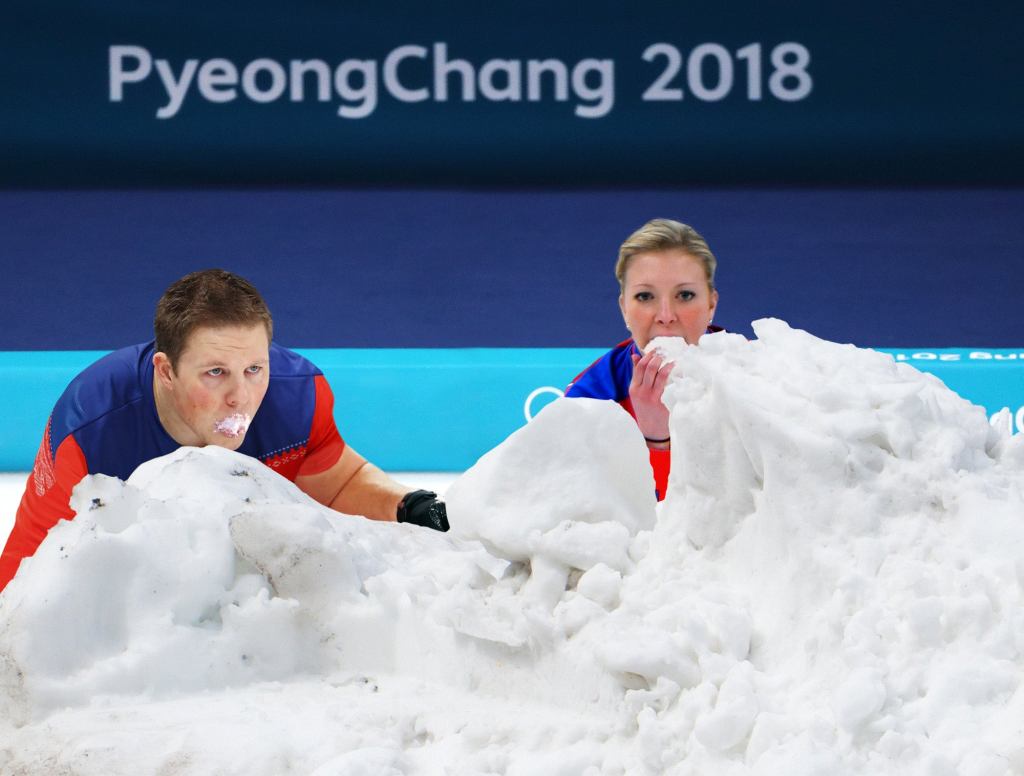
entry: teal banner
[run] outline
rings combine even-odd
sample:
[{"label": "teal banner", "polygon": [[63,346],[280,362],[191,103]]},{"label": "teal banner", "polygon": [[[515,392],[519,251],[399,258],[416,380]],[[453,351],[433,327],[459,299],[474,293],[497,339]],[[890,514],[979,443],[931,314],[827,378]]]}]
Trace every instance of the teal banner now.
[{"label": "teal banner", "polygon": [[1024,178],[1024,46],[1024,17],[1017,3],[1000,0],[980,6],[948,0],[844,3],[677,2],[554,2],[346,3],[317,0],[184,3],[71,0],[43,3],[16,0],[6,5],[0,39],[4,56],[2,145],[4,184],[24,186],[244,184],[457,184],[930,183],[1020,183]]},{"label": "teal banner", "polygon": [[[578,373],[604,352],[601,348],[469,348],[465,349],[302,349],[325,373],[336,395],[335,414],[340,432],[353,447],[380,466],[390,471],[463,471],[557,397]],[[0,402],[5,408],[5,422],[0,425],[0,471],[25,471],[31,468],[51,408],[68,383],[80,370],[103,355],[102,351],[0,352]],[[887,350],[895,359],[935,375],[963,397],[984,407],[990,416],[1007,407],[1006,427],[1015,432],[1024,431],[1024,349],[940,349],[936,350]]]}]

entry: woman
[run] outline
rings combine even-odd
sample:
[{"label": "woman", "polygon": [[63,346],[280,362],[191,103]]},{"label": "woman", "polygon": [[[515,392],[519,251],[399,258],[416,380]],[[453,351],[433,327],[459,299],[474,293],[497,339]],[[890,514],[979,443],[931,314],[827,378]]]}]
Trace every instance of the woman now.
[{"label": "woman", "polygon": [[618,345],[577,376],[564,395],[568,396],[616,400],[634,417],[649,447],[658,501],[664,498],[670,466],[669,411],[661,401],[672,366],[647,346],[656,336],[682,337],[687,343],[696,344],[704,333],[722,330],[711,323],[719,299],[713,281],[717,262],[705,240],[690,226],[668,219],[653,219],[632,234],[620,247],[615,273],[620,285],[619,306],[631,337]]}]

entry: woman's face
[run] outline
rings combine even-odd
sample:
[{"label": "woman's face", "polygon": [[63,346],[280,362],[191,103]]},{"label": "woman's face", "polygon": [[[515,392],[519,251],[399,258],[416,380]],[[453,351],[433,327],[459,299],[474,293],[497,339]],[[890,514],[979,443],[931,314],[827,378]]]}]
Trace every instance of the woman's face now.
[{"label": "woman's face", "polygon": [[695,257],[679,249],[636,254],[630,261],[625,274],[623,292],[619,299],[620,307],[627,326],[639,348],[643,350],[652,339],[659,336],[682,337],[688,344],[696,344],[710,322],[718,301],[718,293],[710,289],[703,263]]}]

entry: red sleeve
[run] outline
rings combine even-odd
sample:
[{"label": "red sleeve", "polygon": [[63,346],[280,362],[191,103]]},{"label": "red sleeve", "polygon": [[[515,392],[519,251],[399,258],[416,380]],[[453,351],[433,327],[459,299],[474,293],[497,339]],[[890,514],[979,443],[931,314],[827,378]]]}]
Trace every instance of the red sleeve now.
[{"label": "red sleeve", "polygon": [[345,444],[336,426],[333,415],[334,397],[326,378],[322,375],[318,375],[314,378],[315,392],[315,408],[306,455],[298,473],[302,476],[315,475],[327,470],[337,462],[345,448]]},{"label": "red sleeve", "polygon": [[665,450],[649,448],[649,457],[654,476],[656,492],[658,501],[664,500],[666,494],[667,486],[671,463],[671,450]]},{"label": "red sleeve", "polygon": [[70,519],[75,515],[69,504],[72,489],[88,473],[85,456],[73,436],[66,437],[57,449],[56,457],[50,457],[49,423],[17,511],[14,525],[0,558],[0,592],[14,576],[22,559],[33,555],[49,530],[61,519]]},{"label": "red sleeve", "polygon": [[[653,472],[656,493],[658,502],[664,500],[667,490],[667,485],[671,464],[671,449],[663,449],[648,448],[650,462]],[[629,396],[618,402],[635,420],[636,416]]]}]

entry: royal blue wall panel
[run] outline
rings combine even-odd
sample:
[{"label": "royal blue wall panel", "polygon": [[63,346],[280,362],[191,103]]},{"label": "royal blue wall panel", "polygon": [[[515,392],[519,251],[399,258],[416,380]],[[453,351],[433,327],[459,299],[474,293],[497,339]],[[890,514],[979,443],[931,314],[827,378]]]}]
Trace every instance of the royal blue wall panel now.
[{"label": "royal blue wall panel", "polygon": [[188,271],[220,265],[249,277],[267,296],[282,344],[303,347],[608,347],[624,337],[613,269],[619,243],[650,217],[671,217],[691,224],[704,234],[719,259],[720,309],[715,322],[749,336],[749,321],[771,315],[829,340],[881,347],[1018,347],[1024,345],[1024,315],[1019,314],[1024,282],[1024,189],[975,189],[371,190],[0,191],[0,350],[109,349],[151,338],[153,306],[167,285]]}]

